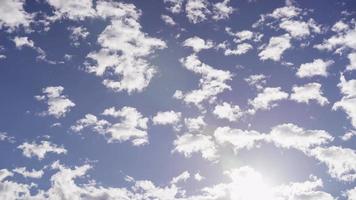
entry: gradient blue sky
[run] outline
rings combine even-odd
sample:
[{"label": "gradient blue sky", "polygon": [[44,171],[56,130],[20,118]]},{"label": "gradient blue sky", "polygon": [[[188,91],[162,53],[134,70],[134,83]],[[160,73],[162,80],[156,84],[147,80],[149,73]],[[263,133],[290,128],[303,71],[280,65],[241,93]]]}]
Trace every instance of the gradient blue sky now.
[{"label": "gradient blue sky", "polygon": [[339,199],[356,200],[356,154],[355,150],[356,120],[356,2],[351,0],[337,1],[327,0],[273,1],[251,0],[152,0],[136,1],[82,0],[78,1],[52,0],[45,1],[1,0],[0,5],[0,114],[0,199],[82,199],[183,200],[254,200],[264,198],[292,200],[315,199]]}]

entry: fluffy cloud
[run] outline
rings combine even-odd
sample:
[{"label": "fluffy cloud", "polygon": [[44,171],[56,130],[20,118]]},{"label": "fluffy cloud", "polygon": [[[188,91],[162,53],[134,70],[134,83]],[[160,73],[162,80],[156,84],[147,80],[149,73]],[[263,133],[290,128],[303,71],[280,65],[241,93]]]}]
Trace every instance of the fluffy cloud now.
[{"label": "fluffy cloud", "polygon": [[291,36],[290,38],[289,34],[285,34],[280,36],[275,37],[271,37],[268,44],[263,49],[258,55],[259,56],[261,60],[265,60],[270,59],[275,61],[279,61],[281,58],[281,57],[285,50],[290,49],[288,48],[292,47],[290,42]]},{"label": "fluffy cloud", "polygon": [[250,75],[250,76],[244,79],[248,84],[249,86],[253,86],[257,88],[256,89],[260,90],[263,89],[263,88],[266,83],[266,81],[267,77],[265,75],[261,74],[253,74],[255,75]]},{"label": "fluffy cloud", "polygon": [[216,146],[211,136],[202,134],[193,134],[187,133],[180,136],[175,140],[174,139],[174,144],[175,148],[174,148],[173,152],[176,152],[184,154],[184,156],[189,157],[194,153],[198,153],[200,152],[203,158],[209,160],[216,160],[217,156],[217,151]]},{"label": "fluffy cloud", "polygon": [[351,200],[356,199],[356,187],[354,187],[354,188],[347,191],[346,190],[346,195],[348,199],[349,200]]},{"label": "fluffy cloud", "polygon": [[204,126],[205,128],[206,124],[204,120],[204,116],[199,116],[195,118],[185,118],[184,121],[185,125],[189,132],[195,132],[200,131]]},{"label": "fluffy cloud", "polygon": [[289,94],[283,91],[282,91],[280,87],[266,87],[262,92],[257,95],[254,99],[250,100],[249,99],[249,103],[252,107],[253,108],[248,111],[252,114],[256,112],[258,110],[268,110],[276,106],[278,104],[275,102],[283,100],[288,98]]},{"label": "fluffy cloud", "polygon": [[164,3],[167,4],[167,9],[173,13],[179,13],[181,12],[183,8],[183,4],[185,0],[163,0]]},{"label": "fluffy cloud", "polygon": [[84,27],[80,26],[76,27],[70,27],[67,29],[71,32],[70,37],[71,41],[72,39],[72,44],[77,47],[80,45],[80,40],[83,40],[87,38],[89,34],[88,30]]},{"label": "fluffy cloud", "polygon": [[352,130],[347,132],[342,136],[341,135],[341,139],[345,141],[349,140],[355,136],[356,136],[356,130]]},{"label": "fluffy cloud", "polygon": [[356,70],[356,52],[355,52],[348,54],[348,58],[350,62],[350,63],[346,68],[347,72],[348,71]]},{"label": "fluffy cloud", "polygon": [[207,17],[211,12],[208,8],[209,2],[206,0],[187,0],[186,6],[185,7],[186,15],[189,21],[194,24],[204,21],[208,18]]},{"label": "fluffy cloud", "polygon": [[213,115],[214,113],[218,118],[223,119],[227,119],[232,122],[233,121],[237,121],[241,116],[242,118],[243,113],[238,105],[232,105],[226,102],[224,102],[221,104],[216,105],[213,111]]},{"label": "fluffy cloud", "polygon": [[253,32],[248,30],[244,30],[236,32],[234,32],[231,30],[232,29],[228,27],[224,29],[228,34],[234,37],[233,41],[236,43],[239,43],[250,40],[257,41],[259,41],[263,35],[259,33]]},{"label": "fluffy cloud", "polygon": [[236,47],[236,49],[226,49],[224,53],[224,55],[239,55],[244,54],[253,49],[253,46],[251,44],[245,43],[241,43],[243,44],[238,44]]},{"label": "fluffy cloud", "polygon": [[93,132],[104,135],[109,143],[114,142],[118,142],[131,141],[133,145],[138,146],[143,145],[148,143],[148,137],[147,128],[148,118],[143,116],[136,108],[130,107],[123,107],[122,109],[118,110],[112,107],[105,110],[101,115],[113,117],[120,122],[115,122],[111,123],[105,120],[101,119],[99,120],[96,116],[89,114],[85,115],[83,119],[78,120],[71,128],[74,132],[78,132],[82,131],[86,127],[92,128]]},{"label": "fluffy cloud", "polygon": [[327,60],[325,61],[321,59],[314,59],[314,61],[309,63],[305,63],[301,65],[300,66],[296,75],[301,78],[317,76],[322,76],[326,77],[328,74],[327,70],[329,66],[333,64],[335,62],[331,60]]},{"label": "fluffy cloud", "polygon": [[67,150],[63,147],[59,146],[48,141],[42,141],[39,143],[34,142],[30,143],[26,142],[18,146],[17,148],[22,150],[24,156],[29,157],[27,158],[37,157],[39,161],[40,160],[44,159],[45,157],[48,153],[65,154],[67,153]]},{"label": "fluffy cloud", "polygon": [[314,100],[322,106],[328,104],[329,102],[327,98],[323,96],[323,92],[321,90],[321,84],[313,82],[314,83],[310,83],[300,86],[295,86],[292,88],[293,92],[290,96],[290,99],[300,103],[307,103],[307,105],[310,101]]},{"label": "fluffy cloud", "polygon": [[213,47],[213,42],[210,40],[208,40],[206,41],[199,37],[195,36],[187,39],[183,42],[183,46],[187,47],[191,47],[192,48],[194,52],[198,52],[205,49],[209,49]]},{"label": "fluffy cloud", "polygon": [[340,90],[343,95],[342,99],[334,103],[333,107],[331,108],[334,110],[341,109],[345,111],[353,126],[354,127],[356,127],[356,79],[352,79],[348,81],[345,79],[344,75],[341,74],[340,78],[340,82],[338,86]]},{"label": "fluffy cloud", "polygon": [[169,111],[165,111],[167,112],[157,112],[157,114],[152,118],[153,124],[158,125],[175,125],[178,130],[179,127],[177,126],[181,119],[181,112]]},{"label": "fluffy cloud", "polygon": [[27,37],[20,37],[16,36],[13,40],[15,44],[16,48],[20,49],[25,46],[32,48],[36,48],[34,46],[34,42]]},{"label": "fluffy cloud", "polygon": [[49,5],[53,7],[54,9],[54,15],[51,20],[56,20],[62,18],[67,18],[73,20],[82,20],[87,17],[91,17],[95,15],[96,14],[94,9],[93,8],[93,1],[91,0],[80,0],[76,1],[56,0],[48,0]]},{"label": "fluffy cloud", "polygon": [[67,96],[62,94],[64,90],[65,89],[61,86],[49,86],[51,87],[47,87],[42,90],[43,94],[44,95],[38,95],[34,97],[39,101],[45,101],[48,106],[48,109],[42,113],[41,114],[45,115],[49,115],[53,116],[57,118],[65,117],[65,116],[71,109],[71,108],[75,106],[75,103],[70,100]]},{"label": "fluffy cloud", "polygon": [[25,168],[27,167],[21,167],[13,169],[13,172],[15,172],[22,175],[23,176],[27,178],[27,177],[32,178],[38,179],[42,177],[44,173],[44,171],[42,170],[37,170],[33,169],[30,171]]},{"label": "fluffy cloud", "polygon": [[96,75],[105,77],[103,84],[107,87],[115,91],[127,91],[128,93],[139,92],[146,88],[156,72],[155,67],[149,63],[148,58],[155,50],[165,48],[166,46],[165,42],[159,39],[148,36],[147,34],[141,31],[142,28],[139,22],[139,19],[142,13],[132,4],[127,4],[116,2],[103,2],[101,1],[97,3],[97,13],[104,18],[110,18],[110,23],[99,36],[97,41],[101,47],[100,51],[95,51],[88,54],[87,57],[94,63],[86,63],[87,71]]},{"label": "fluffy cloud", "polygon": [[172,26],[175,26],[176,24],[176,23],[173,19],[173,18],[167,15],[161,15],[161,19],[163,20],[165,24]]},{"label": "fluffy cloud", "polygon": [[311,19],[307,22],[294,20],[286,20],[282,21],[279,25],[280,28],[285,30],[286,31],[294,38],[300,39],[309,36],[311,33],[312,32],[320,33],[321,32],[321,28],[317,25],[313,19]]},{"label": "fluffy cloud", "polygon": [[356,152],[352,149],[339,147],[337,146],[332,146],[330,147],[317,147],[313,149],[310,151],[310,155],[315,157],[315,158],[321,162],[325,163],[327,165],[329,174],[333,177],[343,181],[348,181],[352,182],[352,181],[356,180]]},{"label": "fluffy cloud", "polygon": [[197,74],[200,74],[202,77],[199,82],[200,88],[186,93],[185,94],[181,91],[177,90],[174,97],[178,99],[182,99],[186,103],[192,103],[198,106],[205,100],[213,100],[219,94],[226,90],[231,90],[230,86],[225,83],[232,79],[232,74],[228,71],[226,71],[215,69],[213,67],[201,62],[195,54],[193,54],[185,58],[180,59],[180,61],[186,69],[190,70]]},{"label": "fluffy cloud", "polygon": [[14,143],[15,142],[15,138],[13,136],[9,136],[8,133],[4,132],[0,132],[0,141],[6,141],[12,143]]},{"label": "fluffy cloud", "polygon": [[265,135],[260,133],[256,131],[250,130],[252,131],[237,129],[233,129],[229,127],[218,127],[214,132],[214,136],[217,142],[222,145],[227,144],[233,145],[232,146],[235,153],[238,153],[239,150],[244,149],[250,149],[256,147],[261,140],[265,140]]},{"label": "fluffy cloud", "polygon": [[172,179],[170,183],[173,184],[177,184],[179,182],[185,182],[189,177],[190,179],[190,173],[188,171],[184,171],[184,172],[177,176],[173,178]]},{"label": "fluffy cloud", "polygon": [[0,13],[0,28],[9,28],[10,31],[14,31],[17,28],[22,26],[23,27],[28,28],[33,19],[32,18],[32,14],[27,13],[24,9],[25,1],[21,0],[4,0],[1,2]]},{"label": "fluffy cloud", "polygon": [[213,14],[212,19],[217,20],[228,19],[230,15],[234,12],[235,9],[232,7],[228,5],[230,1],[231,0],[223,0],[222,2],[218,2],[214,4],[213,5]]},{"label": "fluffy cloud", "polygon": [[316,146],[319,146],[331,142],[334,138],[327,132],[323,130],[306,130],[294,124],[289,123],[285,124],[281,124],[274,127],[272,129],[268,136],[268,140],[273,142],[277,147],[288,148],[294,148],[299,150],[305,152]]}]

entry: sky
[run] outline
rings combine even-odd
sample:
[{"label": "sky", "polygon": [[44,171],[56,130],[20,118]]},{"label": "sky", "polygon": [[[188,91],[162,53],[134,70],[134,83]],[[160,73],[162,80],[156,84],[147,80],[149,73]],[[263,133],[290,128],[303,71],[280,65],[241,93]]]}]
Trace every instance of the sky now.
[{"label": "sky", "polygon": [[276,0],[272,1],[254,0],[127,0],[123,1],[105,0],[0,0],[0,199],[103,200],[337,200],[356,200],[356,1],[310,0]]}]

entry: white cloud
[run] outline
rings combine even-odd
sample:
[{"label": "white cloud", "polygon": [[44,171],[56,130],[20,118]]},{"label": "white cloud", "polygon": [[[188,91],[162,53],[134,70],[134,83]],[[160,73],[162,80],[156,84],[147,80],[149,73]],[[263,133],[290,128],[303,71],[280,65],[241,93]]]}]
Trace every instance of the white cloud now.
[{"label": "white cloud", "polygon": [[34,97],[39,101],[44,101],[47,103],[48,107],[47,111],[45,111],[41,114],[45,115],[49,115],[53,116],[57,118],[65,117],[65,116],[71,109],[71,108],[75,106],[75,103],[70,100],[67,96],[62,94],[64,89],[62,86],[58,86],[54,87],[55,86],[51,86],[49,87],[43,88],[42,93],[43,91],[43,95],[38,95]]},{"label": "white cloud", "polygon": [[356,130],[351,130],[347,132],[342,136],[341,135],[341,139],[345,141],[349,140],[355,136],[356,136]]},{"label": "white cloud", "polygon": [[208,7],[209,2],[206,0],[187,0],[186,6],[185,7],[186,15],[189,21],[194,24],[201,22],[206,20],[208,15],[211,13]]},{"label": "white cloud", "polygon": [[310,101],[314,100],[322,106],[328,104],[329,102],[327,98],[323,96],[323,93],[321,89],[321,84],[313,82],[314,83],[310,83],[300,86],[295,86],[292,88],[293,92],[290,96],[290,99],[300,103],[305,103],[309,104]]},{"label": "white cloud", "polygon": [[287,19],[295,17],[299,15],[300,15],[301,11],[302,11],[301,9],[294,6],[287,6],[279,8],[278,8],[273,11],[269,16],[276,19],[286,18]]},{"label": "white cloud", "polygon": [[267,87],[253,99],[248,101],[249,103],[252,107],[253,108],[248,111],[252,114],[256,112],[258,110],[268,110],[276,106],[277,106],[277,101],[280,101],[288,98],[289,94],[283,91],[282,91],[280,87]]},{"label": "white cloud", "polygon": [[216,160],[217,156],[217,151],[215,143],[213,141],[211,136],[202,134],[194,134],[186,133],[186,134],[179,136],[175,141],[174,139],[174,144],[175,148],[174,148],[173,152],[183,153],[185,157],[190,157],[193,153],[197,153],[200,152],[203,158],[209,160]]},{"label": "white cloud", "polygon": [[235,9],[227,4],[231,3],[230,2],[230,0],[223,0],[222,2],[218,2],[214,4],[213,5],[213,14],[212,19],[217,20],[228,19],[230,15],[234,12]]},{"label": "white cloud", "polygon": [[325,61],[321,59],[314,59],[313,62],[301,64],[296,74],[299,78],[311,77],[316,76],[321,76],[326,77],[328,74],[327,70],[329,69],[327,68],[335,62],[331,60],[327,60]]},{"label": "white cloud", "polygon": [[181,112],[177,112],[170,110],[172,111],[161,112],[157,112],[157,114],[152,118],[153,124],[158,125],[176,125],[180,122],[181,118]]},{"label": "white cloud", "polygon": [[323,130],[307,130],[294,124],[289,123],[285,124],[281,124],[273,127],[267,139],[272,142],[278,147],[287,148],[294,148],[301,151],[306,152],[312,148],[318,146],[331,142],[334,138],[327,132]]},{"label": "white cloud", "polygon": [[321,32],[321,28],[317,25],[313,19],[311,19],[307,22],[295,20],[286,20],[282,21],[279,25],[280,28],[285,30],[286,31],[294,38],[301,39],[306,37],[310,35],[312,31],[313,32],[319,33]]},{"label": "white cloud", "polygon": [[243,116],[243,112],[238,105],[232,105],[226,102],[224,102],[221,104],[216,105],[213,111],[213,115],[214,113],[218,118],[223,119],[227,119],[232,122],[232,121],[236,121]]},{"label": "white cloud", "polygon": [[54,9],[54,16],[50,17],[53,18],[50,20],[56,20],[62,18],[67,18],[73,20],[82,20],[87,17],[92,17],[96,14],[94,9],[93,8],[93,4],[92,0],[78,0],[74,1],[58,0],[48,0],[49,5],[51,5]]},{"label": "white cloud", "polygon": [[356,52],[351,52],[353,53],[348,54],[348,58],[350,62],[350,63],[346,68],[347,72],[348,71],[356,70]]},{"label": "white cloud", "polygon": [[352,149],[339,147],[335,146],[330,146],[332,147],[317,147],[313,149],[310,151],[310,155],[313,156],[320,161],[326,164],[328,168],[328,171],[331,176],[331,177],[339,179],[339,180],[352,182],[352,181],[356,180],[356,152]]},{"label": "white cloud", "polygon": [[0,172],[0,188],[2,188],[0,191],[0,199],[8,200],[15,199],[25,199],[25,198],[30,196],[30,190],[32,186],[25,184],[18,183],[13,181],[7,180],[5,180],[14,175],[14,174],[8,170],[6,169],[1,169]]},{"label": "white cloud", "polygon": [[239,150],[244,149],[250,149],[256,147],[260,141],[265,139],[265,135],[253,130],[249,131],[250,130],[233,129],[229,127],[218,127],[214,132],[214,136],[217,142],[218,143],[222,145],[225,144],[231,144],[235,153],[238,153]]},{"label": "white cloud", "polygon": [[200,51],[205,49],[209,49],[213,47],[213,42],[210,40],[208,40],[206,41],[199,37],[195,36],[187,39],[183,42],[183,46],[187,47],[191,47],[192,48],[194,52],[200,52]]},{"label": "white cloud", "polygon": [[167,15],[161,15],[161,19],[163,20],[165,24],[172,26],[175,26],[176,24],[176,23],[173,19],[173,18]]},{"label": "white cloud", "polygon": [[285,34],[280,36],[275,37],[271,37],[268,44],[263,49],[258,55],[259,56],[261,60],[265,60],[270,59],[275,61],[279,61],[284,51],[292,47],[291,43],[290,42],[291,36],[290,38],[289,34]]},{"label": "white cloud", "polygon": [[184,0],[163,0],[164,3],[167,4],[167,9],[173,13],[180,13],[182,11],[183,7]]},{"label": "white cloud", "polygon": [[245,43],[241,43],[243,44],[238,44],[236,47],[236,49],[226,49],[224,53],[224,55],[240,55],[244,54],[253,49],[253,46],[251,44]]},{"label": "white cloud", "polygon": [[204,177],[199,173],[197,173],[194,175],[194,179],[198,181],[201,181],[206,178]]},{"label": "white cloud", "polygon": [[356,199],[356,185],[354,188],[347,191],[346,190],[346,195],[348,199],[348,200],[352,200]]},{"label": "white cloud", "polygon": [[87,71],[98,76],[104,76],[103,84],[107,87],[115,91],[126,91],[129,93],[135,92],[140,92],[147,87],[150,81],[156,72],[155,66],[151,65],[148,60],[148,57],[158,49],[166,48],[165,42],[159,39],[155,38],[149,36],[141,30],[142,28],[139,22],[141,11],[137,9],[133,4],[126,4],[118,2],[105,2],[99,1],[97,4],[97,13],[104,18],[110,18],[110,23],[99,36],[97,41],[102,48],[98,51],[93,51],[86,56],[94,63],[86,63]]},{"label": "white cloud", "polygon": [[180,61],[186,69],[190,70],[197,74],[200,74],[202,77],[199,82],[200,88],[186,93],[185,94],[179,90],[175,93],[174,97],[178,99],[183,99],[184,102],[188,103],[192,103],[198,106],[205,100],[213,100],[219,94],[226,90],[231,90],[230,86],[225,83],[232,79],[232,74],[228,71],[226,71],[215,69],[213,67],[201,62],[195,54],[193,54],[185,58],[180,59]]},{"label": "white cloud", "polygon": [[356,127],[356,79],[352,79],[348,81],[345,78],[343,74],[341,74],[340,78],[340,82],[338,86],[340,90],[343,95],[342,99],[334,103],[333,107],[331,108],[334,110],[340,109],[340,108],[345,111],[353,126],[354,127]]},{"label": "white cloud", "polygon": [[185,182],[186,180],[190,178],[190,173],[188,171],[184,171],[184,172],[177,176],[173,178],[172,179],[170,183],[172,184],[176,184],[180,182]]},{"label": "white cloud", "polygon": [[32,20],[33,15],[28,13],[24,10],[24,6],[26,2],[22,0],[3,0],[1,1],[0,12],[0,28],[7,27],[5,28],[9,28],[10,31],[13,31],[21,26],[27,28],[29,27],[33,19]]},{"label": "white cloud", "polygon": [[200,131],[204,126],[205,128],[206,124],[204,120],[204,116],[199,116],[195,118],[185,118],[184,121],[185,125],[189,132],[193,132]]},{"label": "white cloud", "polygon": [[62,154],[66,154],[67,152],[67,150],[63,147],[59,146],[48,141],[42,141],[39,143],[34,142],[30,143],[26,142],[18,146],[17,148],[22,150],[24,156],[29,157],[27,158],[37,157],[39,161],[45,158],[46,154],[51,153]]},{"label": "white cloud", "polygon": [[32,178],[38,179],[42,177],[44,173],[45,172],[41,169],[42,170],[37,170],[33,169],[30,171],[25,168],[27,167],[21,167],[13,169],[13,172],[15,172],[22,175],[23,176],[27,178],[27,177]]},{"label": "white cloud", "polygon": [[234,37],[233,41],[236,43],[240,43],[248,40],[259,41],[263,35],[263,34],[258,33],[247,30],[237,31],[239,32],[234,32],[231,30],[232,29],[228,27],[224,29],[228,34]]},{"label": "white cloud", "polygon": [[266,81],[267,77],[265,75],[261,74],[253,74],[255,75],[250,75],[250,76],[244,79],[248,84],[249,86],[253,86],[257,88],[255,89],[261,90],[263,89],[265,84],[266,84]]},{"label": "white cloud", "polygon": [[339,21],[333,26],[332,30],[336,32],[336,34],[325,40],[320,44],[314,45],[314,47],[320,50],[325,50],[329,51],[336,50],[333,52],[341,54],[344,50],[350,49],[355,50],[356,50],[356,42],[354,39],[356,36],[356,29],[355,24],[351,24],[349,25],[345,24]]},{"label": "white cloud", "polygon": [[9,136],[8,133],[4,132],[0,132],[0,141],[6,141],[12,143],[14,143],[15,142],[15,138],[13,136]]},{"label": "white cloud", "polygon": [[143,116],[136,108],[126,106],[117,111],[114,107],[103,110],[105,111],[101,114],[105,116],[110,116],[116,119],[115,122],[111,123],[108,121],[101,119],[99,120],[96,116],[89,114],[85,115],[83,119],[78,120],[71,128],[74,132],[81,132],[85,128],[90,127],[96,133],[104,135],[109,143],[114,142],[118,142],[131,141],[133,145],[138,146],[143,145],[148,143],[148,137],[147,128],[148,118]]},{"label": "white cloud", "polygon": [[15,44],[16,48],[21,49],[25,46],[32,48],[35,48],[34,43],[32,40],[27,37],[20,37],[16,36],[13,40]]},{"label": "white cloud", "polygon": [[76,27],[72,26],[67,29],[71,32],[70,37],[71,41],[72,39],[72,44],[77,47],[78,46],[80,45],[80,40],[83,40],[87,38],[89,34],[88,30],[84,27],[80,26]]}]

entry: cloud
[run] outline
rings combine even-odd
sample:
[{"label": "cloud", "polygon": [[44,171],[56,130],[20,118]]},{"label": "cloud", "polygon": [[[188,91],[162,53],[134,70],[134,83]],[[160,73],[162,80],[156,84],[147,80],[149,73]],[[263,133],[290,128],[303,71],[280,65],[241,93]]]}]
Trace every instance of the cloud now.
[{"label": "cloud", "polygon": [[288,148],[294,148],[303,152],[308,152],[311,148],[325,144],[327,144],[335,139],[329,133],[323,130],[307,130],[294,124],[288,123],[282,124],[273,127],[269,135],[268,136],[268,140],[274,143],[277,147]]},{"label": "cloud", "polygon": [[356,100],[356,79],[352,79],[348,81],[345,78],[343,74],[341,74],[340,77],[340,82],[338,86],[343,96],[340,101],[335,102],[332,108],[334,110],[336,110],[341,109],[345,111],[348,117],[351,121],[352,126],[355,128],[356,126],[356,106],[355,108]]},{"label": "cloud", "polygon": [[217,20],[228,19],[230,15],[234,12],[235,9],[227,4],[231,3],[230,2],[230,0],[223,0],[222,2],[218,2],[214,4],[213,5],[213,10],[212,8],[213,14],[212,19]]},{"label": "cloud", "polygon": [[257,90],[261,90],[263,89],[265,84],[266,84],[266,80],[268,78],[263,74],[253,74],[255,75],[250,75],[250,76],[244,79],[248,84],[249,86],[253,86],[256,87]]},{"label": "cloud", "polygon": [[201,62],[195,54],[193,54],[185,58],[180,59],[180,63],[181,62],[185,68],[197,74],[200,74],[202,77],[199,82],[200,88],[186,93],[185,94],[181,91],[176,91],[174,97],[178,99],[182,99],[186,104],[192,103],[198,106],[205,100],[213,100],[219,94],[226,90],[231,90],[230,86],[225,83],[232,79],[232,74],[228,71],[226,71],[215,69],[211,66]]},{"label": "cloud", "polygon": [[118,110],[113,107],[105,109],[102,115],[112,117],[116,119],[116,121],[112,123],[108,121],[101,119],[100,120],[95,116],[91,114],[88,114],[83,118],[77,121],[71,128],[74,132],[81,132],[85,128],[89,127],[96,133],[104,135],[109,143],[116,142],[120,142],[131,141],[134,146],[140,146],[148,143],[148,137],[147,128],[148,118],[143,116],[136,108],[126,106]]},{"label": "cloud", "polygon": [[32,48],[35,48],[34,43],[34,42],[27,37],[20,37],[16,36],[13,40],[15,44],[16,48],[21,49],[25,46]]},{"label": "cloud", "polygon": [[54,8],[54,16],[51,17],[51,20],[55,20],[63,18],[67,18],[71,20],[82,20],[88,17],[92,17],[96,14],[94,9],[93,8],[93,4],[92,0],[80,0],[76,1],[56,0],[48,0],[49,5],[53,8]]},{"label": "cloud", "polygon": [[204,116],[199,116],[195,118],[185,118],[184,121],[185,125],[189,132],[195,132],[199,131],[206,126],[206,124],[204,120]]},{"label": "cloud", "polygon": [[305,103],[309,104],[309,102],[313,100],[320,104],[322,106],[328,104],[329,102],[327,98],[323,96],[323,92],[321,90],[321,84],[313,82],[314,83],[310,83],[300,86],[295,86],[292,88],[293,92],[290,96],[290,99],[300,103]]},{"label": "cloud", "polygon": [[173,18],[167,15],[161,15],[161,19],[163,20],[165,24],[172,26],[175,26],[176,24],[176,23],[173,19]]},{"label": "cloud", "polygon": [[260,142],[261,141],[265,140],[265,135],[253,130],[249,131],[250,130],[233,129],[229,127],[218,127],[214,132],[214,136],[217,142],[218,143],[222,145],[226,144],[230,144],[233,148],[234,152],[237,154],[239,150],[244,149],[248,149],[255,148]]},{"label": "cloud", "polygon": [[181,120],[181,112],[177,112],[170,110],[172,111],[158,112],[157,113],[152,119],[154,125],[174,125],[175,129],[179,130],[180,127],[178,125]]},{"label": "cloud", "polygon": [[280,28],[283,29],[289,33],[293,38],[301,39],[306,37],[310,35],[312,31],[313,32],[320,33],[321,31],[321,29],[312,18],[308,22],[293,20],[286,20],[282,21],[279,25]]},{"label": "cloud", "polygon": [[13,169],[13,172],[15,172],[22,175],[23,176],[27,178],[32,178],[39,179],[44,175],[44,171],[41,169],[42,170],[37,170],[33,169],[30,171],[27,170],[26,167],[20,167]]},{"label": "cloud", "polygon": [[292,47],[291,43],[290,42],[291,36],[290,38],[289,34],[285,34],[280,36],[275,37],[271,37],[268,44],[263,49],[258,55],[261,60],[265,60],[270,59],[274,61],[279,61],[284,51]]},{"label": "cloud", "polygon": [[170,12],[175,13],[179,13],[181,12],[183,8],[183,4],[185,0],[163,0],[164,3],[167,4],[167,7],[166,7]]},{"label": "cloud", "polygon": [[76,47],[78,47],[80,44],[79,40],[83,40],[87,38],[89,34],[88,30],[84,27],[80,26],[76,27],[72,26],[70,27],[68,27],[68,30],[71,32],[70,37],[71,41],[72,39],[72,44]]},{"label": "cloud", "polygon": [[48,105],[48,109],[42,113],[40,114],[53,116],[56,118],[66,117],[65,116],[71,109],[71,108],[75,106],[75,103],[70,100],[67,96],[62,94],[64,90],[65,89],[61,86],[51,86],[42,89],[43,95],[38,95],[34,97],[39,101],[44,101]]},{"label": "cloud", "polygon": [[187,47],[191,47],[192,48],[194,52],[200,52],[200,51],[205,49],[209,49],[213,47],[213,42],[210,40],[208,40],[206,41],[199,37],[195,36],[187,39],[183,42],[183,46]]},{"label": "cloud", "polygon": [[332,51],[333,49],[335,53],[337,53],[341,54],[343,51],[351,49],[352,50],[356,50],[356,43],[354,39],[352,39],[356,37],[356,28],[354,23],[348,24],[343,23],[345,22],[340,21],[336,22],[332,28],[332,29],[336,34],[327,39],[326,39],[320,44],[314,45],[314,48],[321,50]]},{"label": "cloud", "polygon": [[234,37],[233,41],[236,43],[240,43],[246,41],[252,40],[253,41],[260,41],[260,40],[263,35],[263,34],[258,33],[247,30],[237,31],[239,32],[233,32],[230,27],[228,27],[224,29],[228,34]]},{"label": "cloud", "polygon": [[356,199],[356,187],[354,187],[354,188],[347,191],[346,190],[346,195],[348,199],[349,200],[351,200]]},{"label": "cloud", "polygon": [[238,44],[236,47],[236,49],[225,49],[224,55],[240,55],[244,54],[253,49],[253,46],[251,44],[245,43],[241,43],[243,44]]},{"label": "cloud", "polygon": [[1,2],[0,13],[0,28],[7,28],[11,31],[13,31],[18,28],[21,27],[28,28],[32,22],[33,20],[33,15],[28,13],[24,10],[24,6],[26,2],[22,0],[4,0]]},{"label": "cloud", "polygon": [[329,69],[327,68],[335,62],[331,60],[327,60],[325,61],[321,59],[314,59],[313,62],[301,64],[296,74],[299,78],[308,78],[316,76],[321,76],[326,77],[328,74],[327,70]]},{"label": "cloud", "polygon": [[0,132],[0,141],[6,141],[11,143],[15,143],[15,138],[13,136],[9,136],[8,133],[4,132]]},{"label": "cloud", "polygon": [[248,111],[252,114],[253,114],[258,110],[268,110],[276,106],[277,106],[277,102],[288,98],[289,94],[283,91],[282,91],[280,87],[265,87],[262,92],[257,95],[254,99],[248,101],[249,103],[252,107],[253,108]]},{"label": "cloud", "polygon": [[17,147],[18,149],[22,150],[23,155],[28,158],[37,157],[38,160],[43,160],[48,153],[62,154],[66,154],[68,152],[67,151],[64,147],[60,146],[59,146],[48,141],[41,141],[38,143],[34,142],[30,143],[26,142],[22,144]]},{"label": "cloud", "polygon": [[212,161],[216,160],[217,156],[217,151],[215,143],[213,141],[211,136],[202,134],[194,134],[186,133],[178,137],[174,142],[173,141],[175,147],[173,151],[171,152],[176,152],[184,154],[185,157],[191,157],[192,154],[200,152],[203,158]]},{"label": "cloud", "polygon": [[211,12],[208,8],[209,2],[205,0],[187,0],[186,6],[185,7],[186,15],[189,21],[194,24],[204,21],[208,18],[207,17]]},{"label": "cloud", "polygon": [[355,135],[356,137],[356,130],[352,130],[347,132],[342,136],[340,137],[343,141],[347,141],[354,137]]},{"label": "cloud", "polygon": [[173,178],[172,179],[170,183],[172,184],[176,184],[180,182],[185,182],[186,180],[190,178],[190,173],[188,171],[184,171],[184,172],[177,176]]},{"label": "cloud", "polygon": [[118,92],[122,91],[126,91],[130,94],[133,92],[140,92],[147,87],[156,72],[155,66],[151,65],[147,58],[157,50],[165,48],[166,46],[165,42],[159,39],[151,37],[147,34],[143,32],[139,19],[141,15],[141,11],[137,9],[133,4],[127,4],[116,2],[105,2],[99,1],[97,4],[97,13],[104,18],[110,18],[110,23],[99,36],[97,41],[101,48],[99,51],[90,52],[87,56],[90,62],[86,62],[86,68],[89,73],[93,73],[98,76],[104,76],[103,84],[108,88]]},{"label": "cloud", "polygon": [[317,147],[311,150],[309,154],[314,157],[321,162],[326,164],[328,168],[328,171],[332,178],[336,178],[342,181],[347,181],[351,182],[356,180],[356,152],[352,149],[335,146],[329,147]]},{"label": "cloud", "polygon": [[216,105],[213,111],[213,115],[214,113],[218,118],[223,119],[227,119],[232,122],[232,121],[236,121],[243,116],[243,112],[238,105],[232,105],[226,102],[224,102],[221,104]]},{"label": "cloud", "polygon": [[355,52],[348,54],[348,58],[350,62],[350,63],[346,68],[347,72],[348,71],[356,70],[356,52]]}]

